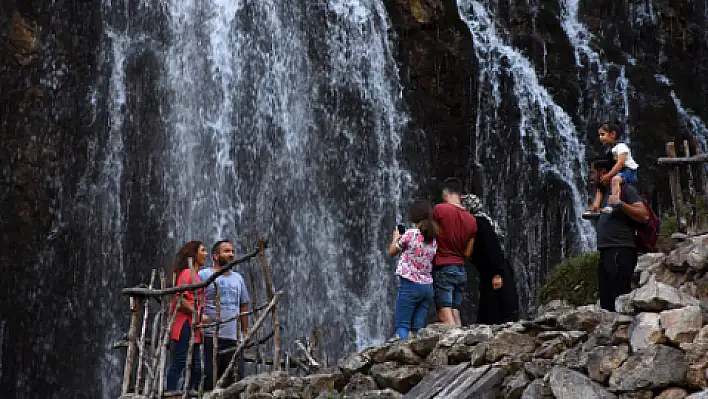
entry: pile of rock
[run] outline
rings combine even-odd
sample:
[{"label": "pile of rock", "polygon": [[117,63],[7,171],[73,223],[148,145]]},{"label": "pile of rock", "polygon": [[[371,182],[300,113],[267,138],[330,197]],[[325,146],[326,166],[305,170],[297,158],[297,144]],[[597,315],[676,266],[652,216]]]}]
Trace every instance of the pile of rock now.
[{"label": "pile of rock", "polygon": [[367,349],[339,361],[337,369],[327,373],[303,377],[295,377],[280,373],[260,375],[248,378],[211,397],[286,398],[401,398],[628,398],[708,398],[708,320],[708,237],[699,237],[681,245],[669,255],[649,254],[641,257],[637,269],[640,276],[638,289],[617,299],[618,313],[604,311],[595,305],[574,308],[562,301],[555,301],[541,307],[533,320],[494,326],[478,325],[465,328],[433,325],[421,330],[415,339]]}]

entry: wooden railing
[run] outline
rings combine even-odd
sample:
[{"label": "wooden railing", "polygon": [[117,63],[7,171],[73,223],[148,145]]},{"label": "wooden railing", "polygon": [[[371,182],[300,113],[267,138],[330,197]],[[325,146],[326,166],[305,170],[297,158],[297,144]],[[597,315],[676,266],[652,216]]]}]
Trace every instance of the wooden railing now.
[{"label": "wooden railing", "polygon": [[[675,142],[666,142],[666,148],[667,156],[658,158],[657,164],[669,166],[669,188],[671,193],[673,209],[676,219],[676,230],[691,235],[700,234],[701,227],[698,219],[699,207],[705,207],[705,200],[708,196],[708,178],[704,164],[708,162],[708,155],[702,151],[700,143],[694,138],[693,142],[694,154],[691,154],[691,146],[688,140],[682,142],[683,157],[678,157]],[[688,190],[684,191],[682,181],[686,181]],[[698,180],[699,184],[699,190],[696,189]],[[688,193],[688,197],[683,196]]]},{"label": "wooden railing", "polygon": [[[286,356],[286,362],[281,361],[280,325],[276,308],[284,290],[274,292],[268,263],[265,254],[266,242],[261,239],[257,250],[247,253],[211,275],[208,279],[194,284],[166,287],[165,271],[159,271],[159,288],[154,287],[158,273],[153,269],[149,285],[142,284],[135,287],[123,288],[122,293],[130,297],[130,324],[126,344],[114,347],[127,347],[120,398],[203,397],[205,375],[202,373],[198,391],[188,390],[192,369],[196,331],[201,329],[215,327],[213,336],[214,342],[213,359],[205,359],[202,344],[196,348],[200,350],[201,370],[204,371],[204,361],[211,361],[216,365],[217,354],[232,353],[229,365],[218,380],[215,366],[212,396],[216,398],[225,387],[226,376],[235,373],[235,363],[241,355],[244,359],[271,365],[273,370],[280,370],[283,365],[287,368],[296,367],[310,373],[320,366],[311,356],[311,348],[305,348],[298,340],[294,343],[306,353],[303,360]],[[202,305],[197,291],[205,288],[236,265],[250,260],[259,255],[262,263],[268,300],[268,304],[220,321],[219,285],[215,283],[216,293],[216,321],[202,324],[198,322],[197,310]],[[184,292],[193,291],[195,302],[191,325],[192,331],[188,349],[186,367],[182,390],[173,392],[165,392],[165,371],[168,358],[171,329],[176,317],[178,307],[172,304],[181,302]],[[243,315],[252,315],[256,320],[236,348],[218,352],[218,333],[220,325],[231,322]],[[259,345],[273,338],[273,358],[268,360],[259,354],[256,358],[247,359],[243,352],[248,346]],[[269,314],[272,318],[273,332],[260,340],[256,336]],[[160,307],[151,317],[150,306],[153,301]],[[197,278],[193,275],[193,282]]]}]

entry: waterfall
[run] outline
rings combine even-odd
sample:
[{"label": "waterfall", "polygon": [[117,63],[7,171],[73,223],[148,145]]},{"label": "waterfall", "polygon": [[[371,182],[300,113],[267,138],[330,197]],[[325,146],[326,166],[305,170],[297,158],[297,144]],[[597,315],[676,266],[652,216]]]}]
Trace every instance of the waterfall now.
[{"label": "waterfall", "polygon": [[[624,65],[618,65],[603,59],[594,48],[592,44],[593,36],[586,26],[580,21],[578,16],[580,0],[558,0],[561,8],[560,22],[574,50],[575,59],[578,70],[578,81],[582,83],[583,87],[579,101],[584,124],[598,124],[614,119],[619,120],[625,127],[626,133],[631,133],[631,128],[628,124],[630,116],[628,93],[630,88]],[[628,142],[631,138],[629,134],[624,139]]]},{"label": "waterfall", "polygon": [[[390,26],[382,0],[332,0],[314,3],[307,1],[179,0],[122,2],[103,0],[96,76],[86,102],[93,113],[85,151],[77,154],[87,167],[63,178],[63,194],[54,203],[55,221],[39,269],[71,269],[77,290],[51,307],[77,311],[65,319],[81,334],[43,330],[49,346],[73,339],[76,348],[90,348],[89,352],[63,354],[61,360],[83,366],[102,383],[85,386],[86,381],[63,382],[61,392],[86,392],[88,397],[115,397],[122,372],[121,350],[110,349],[127,331],[128,300],[119,293],[124,286],[147,282],[151,269],[167,267],[185,241],[200,239],[209,247],[218,239],[231,238],[240,252],[252,249],[261,235],[269,241],[268,257],[275,288],[286,290],[279,306],[284,352],[295,354],[294,340],[310,338],[316,329],[320,347],[331,362],[349,352],[383,341],[393,333],[394,261],[385,253],[394,227],[417,186],[401,155],[402,134],[409,122],[388,35]],[[239,266],[250,288],[253,306],[267,302],[260,261]],[[18,370],[18,396],[42,396],[23,380],[36,369]],[[45,387],[60,383],[50,376]]]},{"label": "waterfall", "polygon": [[[517,276],[522,303],[531,304],[544,276],[544,265],[553,255],[562,256],[569,252],[587,250],[594,247],[595,234],[591,225],[579,218],[587,205],[585,147],[570,117],[539,81],[533,65],[521,52],[507,43],[504,32],[495,24],[493,9],[476,0],[458,0],[459,13],[471,32],[479,65],[478,85],[479,89],[476,127],[476,160],[483,165],[486,184],[484,195],[491,212],[504,223],[507,231],[511,230],[507,243]],[[549,232],[557,223],[559,235],[554,236]],[[520,229],[508,229],[520,221],[524,222]]]}]

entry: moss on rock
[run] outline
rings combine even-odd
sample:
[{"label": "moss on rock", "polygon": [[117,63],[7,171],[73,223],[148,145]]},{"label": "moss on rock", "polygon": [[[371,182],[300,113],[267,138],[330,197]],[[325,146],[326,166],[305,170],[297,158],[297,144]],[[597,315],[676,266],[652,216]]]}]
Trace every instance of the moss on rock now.
[{"label": "moss on rock", "polygon": [[599,260],[599,251],[584,253],[574,257],[569,258],[554,267],[553,271],[548,276],[546,282],[540,291],[540,302],[545,303],[555,299],[563,299],[574,305],[578,306],[595,303],[598,298],[596,266]]}]

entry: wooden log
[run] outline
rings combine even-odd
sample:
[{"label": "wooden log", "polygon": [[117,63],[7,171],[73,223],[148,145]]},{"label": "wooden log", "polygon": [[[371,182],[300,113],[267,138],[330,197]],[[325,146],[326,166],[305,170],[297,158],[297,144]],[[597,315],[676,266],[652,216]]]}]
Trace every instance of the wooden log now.
[{"label": "wooden log", "polygon": [[266,304],[247,312],[241,312],[235,315],[225,319],[207,323],[201,323],[196,326],[199,328],[207,328],[214,327],[218,325],[222,325],[244,316],[254,314],[259,311],[267,308],[268,304]]},{"label": "wooden log", "polygon": [[237,264],[245,262],[259,254],[259,250],[256,250],[235,260],[213,274],[207,279],[198,283],[178,286],[157,290],[141,287],[131,287],[122,289],[122,294],[124,295],[140,297],[161,297],[182,292],[191,291],[206,287],[227,271]]},{"label": "wooden log", "polygon": [[690,157],[678,158],[669,156],[667,157],[661,157],[657,159],[657,163],[661,165],[674,165],[695,164],[699,164],[708,162],[708,154],[698,154]]},{"label": "wooden log", "polygon": [[[212,383],[212,387],[216,386],[218,374],[218,359],[219,349],[218,340],[220,327],[221,323],[216,322],[215,329],[213,336],[212,367],[213,372],[212,373],[213,380]],[[219,285],[215,283],[215,300],[216,320],[219,321],[220,319],[220,290]]]},{"label": "wooden log", "polygon": [[[676,215],[676,229],[680,231],[681,229],[681,213],[683,208],[680,184],[678,170],[674,166],[669,172],[669,181],[675,215]],[[676,158],[676,151],[674,142],[668,142],[666,145],[667,154],[669,158]]]},{"label": "wooden log", "polygon": [[239,344],[230,361],[229,365],[221,377],[217,382],[216,388],[222,388],[228,374],[232,372],[233,368],[235,367],[235,363],[239,355],[243,350],[255,332],[259,330],[270,311],[275,308],[275,307],[283,293],[283,291],[281,290],[276,293],[266,309],[254,324],[243,339]]},{"label": "wooden log", "polygon": [[[196,328],[199,304],[199,294],[196,288],[193,292],[194,297],[192,315],[191,332],[187,354],[185,375],[183,385],[183,389],[184,393],[181,399],[187,399],[187,395],[190,388],[190,381],[192,372],[193,352],[196,339],[197,330]],[[190,256],[187,260],[189,269],[190,269],[192,281],[196,281],[196,274],[193,268],[193,260]]]},{"label": "wooden log", "polygon": [[139,321],[138,314],[140,305],[138,300],[132,296],[130,299],[131,319],[128,337],[128,347],[124,369],[122,388],[122,395],[127,394],[130,386],[132,370],[133,368],[133,360],[135,355],[137,330]]},{"label": "wooden log", "polygon": [[[136,393],[140,393],[140,389],[142,381],[142,374],[143,364],[145,357],[145,342],[147,330],[149,311],[149,305],[148,301],[143,300],[144,304],[144,311],[142,324],[141,329],[141,334],[138,349],[138,367],[136,377]],[[153,286],[156,274],[156,270],[152,269],[149,287],[153,289]]]},{"label": "wooden log", "polygon": [[[260,345],[262,345],[273,337],[273,333],[272,330],[269,334],[257,341],[252,341],[247,344],[244,349],[246,349]],[[238,347],[233,346],[226,349],[220,350],[219,353],[221,355],[228,354],[234,352]],[[264,358],[260,352],[257,355],[258,358]]]},{"label": "wooden log", "polygon": [[[158,388],[158,397],[162,398],[164,392],[165,370],[165,366],[169,345],[171,330],[173,324],[181,302],[184,296],[184,293],[180,293],[176,302],[169,321],[165,318],[166,322],[163,331],[163,340],[161,344],[159,366],[158,364],[159,372],[159,377],[156,381]],[[169,307],[169,301],[165,301],[164,307]]]},{"label": "wooden log", "polygon": [[[278,313],[276,308],[274,308],[271,313],[273,322],[274,340],[273,356],[274,360],[275,370],[280,371],[280,334]],[[263,265],[264,275],[268,297],[269,300],[272,300],[274,294],[273,291],[273,287],[268,264],[265,254],[265,241],[262,237],[259,241],[260,258]]]},{"label": "wooden log", "polygon": [[[163,330],[160,326],[162,320],[167,320],[165,314],[166,308],[165,303],[163,302],[153,322],[153,328],[151,337],[152,355],[152,360],[150,368],[148,368],[148,374],[145,380],[145,384],[143,392],[146,396],[151,396],[153,391],[153,383],[155,376],[159,374],[158,369],[160,348],[160,344],[163,338],[162,334]],[[164,290],[166,283],[164,269],[160,269],[160,288]],[[167,322],[163,321],[162,324]]]},{"label": "wooden log", "polygon": [[[696,205],[696,194],[693,177],[692,165],[689,165],[688,169],[688,179],[689,197],[688,201],[691,205],[691,220],[688,227],[687,231],[694,232],[696,229],[697,208]],[[683,140],[684,157],[690,157],[690,148],[688,140]]]},{"label": "wooden log", "polygon": [[309,350],[298,340],[296,340],[295,343],[298,348],[302,350],[302,352],[305,354],[307,361],[311,364],[309,365],[315,368],[319,368],[320,366],[318,362],[312,357]]},{"label": "wooden log", "polygon": [[[701,181],[701,193],[703,196],[705,201],[708,196],[708,177],[706,171],[706,165],[702,164],[697,164],[697,174]],[[704,151],[698,138],[694,137],[693,139],[696,156],[701,155],[706,155]]]}]

